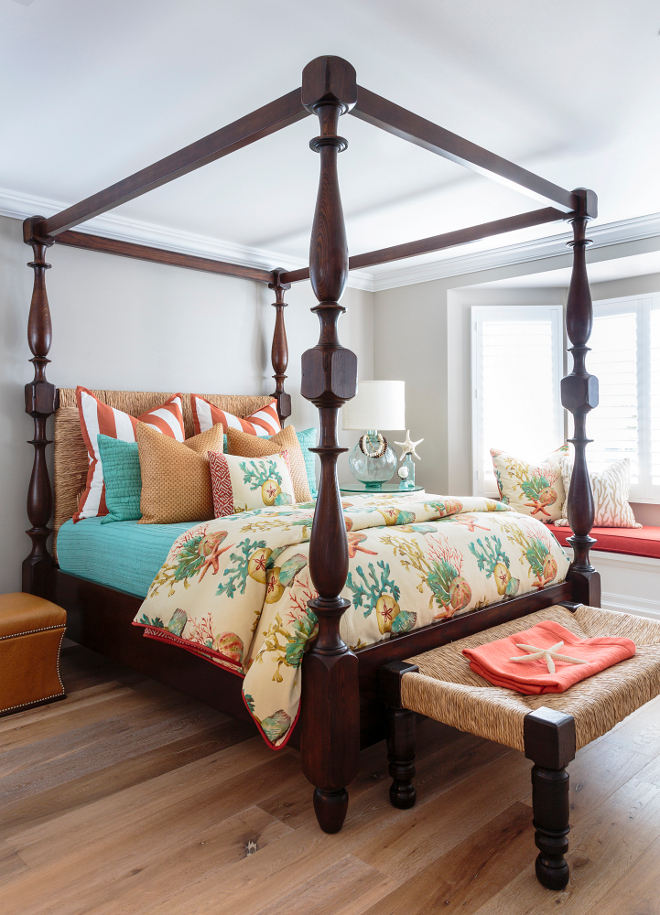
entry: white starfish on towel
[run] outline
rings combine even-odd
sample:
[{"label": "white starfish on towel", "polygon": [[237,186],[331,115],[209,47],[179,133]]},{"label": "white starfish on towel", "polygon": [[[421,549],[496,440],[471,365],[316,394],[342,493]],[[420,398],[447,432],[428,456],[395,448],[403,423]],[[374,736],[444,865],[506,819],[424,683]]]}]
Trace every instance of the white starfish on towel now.
[{"label": "white starfish on towel", "polygon": [[543,658],[546,662],[549,673],[555,673],[556,669],[553,659],[559,660],[571,663],[578,664],[586,663],[586,659],[579,659],[564,655],[558,653],[564,644],[563,640],[559,642],[547,649],[539,648],[533,646],[522,644],[516,644],[517,648],[524,650],[530,653],[523,656],[515,657],[508,659],[515,662],[525,662]]}]

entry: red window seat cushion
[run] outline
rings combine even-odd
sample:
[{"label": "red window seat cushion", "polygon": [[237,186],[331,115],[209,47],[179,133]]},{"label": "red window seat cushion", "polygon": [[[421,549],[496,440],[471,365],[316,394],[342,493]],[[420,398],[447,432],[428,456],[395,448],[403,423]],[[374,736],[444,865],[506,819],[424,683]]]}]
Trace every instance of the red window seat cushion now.
[{"label": "red window seat cushion", "polygon": [[[598,542],[592,549],[608,552],[641,556],[660,559],[660,527],[646,526],[638,529],[618,528],[593,528],[591,534]],[[566,541],[572,534],[571,528],[553,525],[547,525],[562,546],[570,548]]]}]

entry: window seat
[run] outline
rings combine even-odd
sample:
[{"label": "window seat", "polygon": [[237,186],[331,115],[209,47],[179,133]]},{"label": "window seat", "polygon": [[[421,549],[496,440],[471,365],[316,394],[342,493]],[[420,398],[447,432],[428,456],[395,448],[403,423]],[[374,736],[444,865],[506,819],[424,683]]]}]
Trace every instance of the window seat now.
[{"label": "window seat", "polygon": [[[660,559],[660,527],[647,526],[638,529],[618,528],[593,528],[591,534],[598,542],[593,546],[593,551],[599,551]],[[553,525],[547,525],[562,546],[567,546],[567,540],[572,534],[571,528]]]}]

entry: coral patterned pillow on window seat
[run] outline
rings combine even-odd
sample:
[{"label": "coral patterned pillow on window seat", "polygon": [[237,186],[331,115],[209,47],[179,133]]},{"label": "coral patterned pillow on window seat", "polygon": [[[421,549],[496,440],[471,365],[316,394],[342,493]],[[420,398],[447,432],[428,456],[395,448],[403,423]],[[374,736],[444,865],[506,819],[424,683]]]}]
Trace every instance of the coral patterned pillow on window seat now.
[{"label": "coral patterned pillow on window seat", "polygon": [[562,508],[565,501],[565,493],[559,460],[568,453],[568,445],[564,444],[552,453],[541,464],[532,464],[494,448],[490,449],[496,479],[501,501],[519,513],[531,516],[547,524],[553,523],[561,518]]},{"label": "coral patterned pillow on window seat", "polygon": [[[603,528],[641,528],[641,524],[637,523],[632,509],[628,501],[630,492],[631,467],[629,458],[625,458],[613,463],[600,472],[589,471],[595,511],[594,525]],[[568,494],[574,462],[567,457],[560,461],[564,489]],[[568,526],[567,506],[565,502],[562,514],[562,518],[556,522],[559,526]]]}]

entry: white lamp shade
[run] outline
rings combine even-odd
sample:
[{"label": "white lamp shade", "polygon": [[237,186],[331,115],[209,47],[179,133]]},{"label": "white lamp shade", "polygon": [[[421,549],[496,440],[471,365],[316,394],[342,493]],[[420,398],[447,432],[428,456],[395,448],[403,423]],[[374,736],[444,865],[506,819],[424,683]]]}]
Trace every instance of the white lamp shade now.
[{"label": "white lamp shade", "polygon": [[342,428],[346,430],[376,430],[380,429],[391,430],[405,430],[405,381],[378,380],[359,382],[356,396],[342,407]]}]

